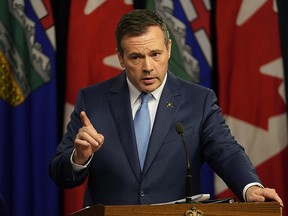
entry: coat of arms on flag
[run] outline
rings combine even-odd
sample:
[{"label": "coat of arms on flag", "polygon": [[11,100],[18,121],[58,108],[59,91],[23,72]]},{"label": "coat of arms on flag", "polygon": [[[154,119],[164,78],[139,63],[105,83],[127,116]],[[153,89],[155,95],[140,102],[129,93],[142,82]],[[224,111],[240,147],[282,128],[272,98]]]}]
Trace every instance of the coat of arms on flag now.
[{"label": "coat of arms on flag", "polygon": [[34,90],[51,79],[51,65],[54,61],[54,35],[53,20],[51,16],[44,6],[42,1],[36,2],[31,1],[31,4],[26,4],[20,1],[9,1],[1,0],[0,25],[0,81],[1,86],[0,91],[0,97],[9,102],[12,106],[16,106],[22,103],[29,94]]}]

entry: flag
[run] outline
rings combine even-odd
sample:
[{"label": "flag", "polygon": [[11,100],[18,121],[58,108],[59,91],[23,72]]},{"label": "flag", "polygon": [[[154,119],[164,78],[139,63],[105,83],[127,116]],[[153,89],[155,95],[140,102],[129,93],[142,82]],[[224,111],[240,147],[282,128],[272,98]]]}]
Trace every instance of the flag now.
[{"label": "flag", "polygon": [[[123,14],[133,9],[132,0],[120,1],[109,0],[103,1],[75,0],[71,0],[68,39],[66,86],[65,122],[65,126],[68,122],[76,100],[79,89],[95,83],[100,82],[115,76],[121,72],[121,67],[118,61],[116,51],[115,30],[118,23]],[[67,215],[82,208],[86,183],[81,186],[73,189],[68,189],[64,191],[64,215]]]},{"label": "flag", "polygon": [[[169,69],[176,75],[188,81],[200,84],[201,85],[212,88],[213,87],[212,76],[212,55],[210,23],[210,16],[211,6],[209,1],[189,0],[185,1],[177,0],[170,1],[152,0],[147,0],[147,9],[153,9],[164,19],[167,24],[172,42],[172,47],[171,56],[169,62]],[[214,194],[214,174],[207,164],[205,163],[202,169],[202,193],[209,193],[213,198]]]},{"label": "flag", "polygon": [[[239,143],[244,146],[264,186],[275,188],[285,204],[288,202],[288,184],[287,186],[288,174],[284,165],[288,160],[287,118],[285,92],[285,84],[283,68],[283,60],[281,55],[278,16],[278,11],[276,1],[270,0],[255,1],[237,0],[232,1],[218,0],[216,4],[217,53],[217,57],[219,78],[219,101],[228,124]],[[216,194],[220,197],[224,197],[231,196],[231,193],[219,178],[216,179]]]},{"label": "flag", "polygon": [[53,18],[49,0],[37,1],[20,1],[0,0],[0,116],[0,196],[5,210],[0,209],[1,215],[21,216],[58,215],[59,207],[58,189],[50,179],[48,173],[48,165],[58,143],[57,124],[57,105],[55,59],[55,39]]}]

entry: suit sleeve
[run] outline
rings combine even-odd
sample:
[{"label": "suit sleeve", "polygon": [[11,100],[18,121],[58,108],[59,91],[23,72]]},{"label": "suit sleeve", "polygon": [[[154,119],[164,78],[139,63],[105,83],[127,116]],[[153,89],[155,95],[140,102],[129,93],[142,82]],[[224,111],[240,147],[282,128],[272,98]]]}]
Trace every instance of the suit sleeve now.
[{"label": "suit sleeve", "polygon": [[217,99],[213,91],[211,89],[207,94],[207,96],[204,108],[204,115],[202,123],[201,146],[202,155],[204,155],[204,160],[207,161],[210,166],[224,181],[227,185],[241,201],[244,201],[242,194],[244,188],[248,183],[257,182],[261,183],[251,162],[242,146],[238,144],[232,135],[229,128],[224,119],[220,108],[217,103]]},{"label": "suit sleeve", "polygon": [[83,170],[78,172],[74,172],[70,160],[70,158],[74,148],[74,140],[77,134],[79,129],[83,126],[80,117],[80,113],[83,109],[85,112],[85,103],[84,103],[82,91],[80,91],[73,112],[72,112],[70,121],[67,126],[67,130],[58,146],[55,154],[52,158],[49,167],[49,172],[50,176],[53,180],[59,187],[66,188],[72,188],[81,185],[85,180],[88,175],[88,168],[83,169]]}]

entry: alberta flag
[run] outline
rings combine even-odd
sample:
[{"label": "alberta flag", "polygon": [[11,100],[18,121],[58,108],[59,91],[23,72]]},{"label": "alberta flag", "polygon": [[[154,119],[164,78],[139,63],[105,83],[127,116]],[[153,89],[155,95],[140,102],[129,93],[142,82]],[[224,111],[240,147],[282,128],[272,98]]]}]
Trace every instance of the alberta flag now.
[{"label": "alberta flag", "polygon": [[[209,1],[190,1],[173,0],[175,1],[147,0],[147,9],[153,9],[164,19],[167,24],[172,42],[172,54],[169,63],[169,67],[174,74],[186,80],[197,83],[204,86],[212,88],[212,58],[210,26],[210,14],[211,6]],[[202,193],[209,193],[213,198],[214,192],[214,185],[213,187],[214,180],[213,173],[205,163],[202,170]]]},{"label": "alberta flag", "polygon": [[55,50],[54,24],[50,5],[50,1],[20,1],[0,0],[0,116],[0,196],[1,200],[0,207],[0,215],[23,216],[58,215],[59,202],[57,189],[55,185],[50,179],[48,173],[48,165],[58,143],[57,130],[56,83],[55,60],[54,56]]}]

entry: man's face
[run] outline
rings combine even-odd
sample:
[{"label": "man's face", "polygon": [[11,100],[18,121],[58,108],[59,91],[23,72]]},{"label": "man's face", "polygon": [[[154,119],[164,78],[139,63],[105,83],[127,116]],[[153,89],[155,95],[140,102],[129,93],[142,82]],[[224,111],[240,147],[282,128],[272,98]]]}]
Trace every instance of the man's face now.
[{"label": "man's face", "polygon": [[142,35],[138,36],[125,36],[122,40],[123,55],[117,52],[119,61],[121,66],[125,68],[126,74],[131,83],[141,92],[151,92],[158,88],[162,83],[164,79],[167,72],[168,66],[168,61],[170,57],[171,45],[171,41],[169,41],[168,47],[165,46],[164,39],[164,35],[159,26],[152,26],[147,29],[147,32]]}]

